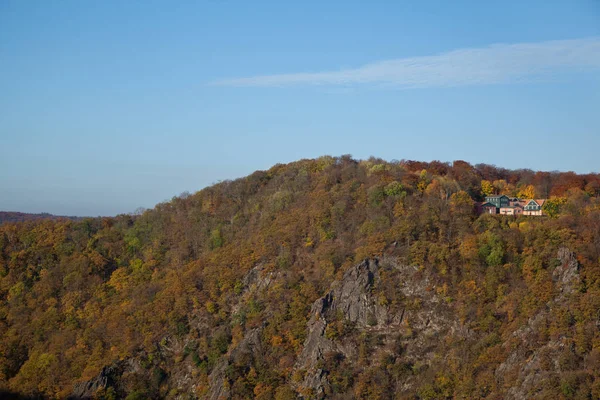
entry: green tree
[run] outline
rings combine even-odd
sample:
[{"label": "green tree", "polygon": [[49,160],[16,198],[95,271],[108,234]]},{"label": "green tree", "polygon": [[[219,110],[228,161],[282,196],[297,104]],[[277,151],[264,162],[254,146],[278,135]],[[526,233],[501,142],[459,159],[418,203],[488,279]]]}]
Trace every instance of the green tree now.
[{"label": "green tree", "polygon": [[552,218],[556,218],[560,215],[562,208],[566,203],[567,199],[563,197],[555,197],[545,201],[542,209],[545,214]]}]

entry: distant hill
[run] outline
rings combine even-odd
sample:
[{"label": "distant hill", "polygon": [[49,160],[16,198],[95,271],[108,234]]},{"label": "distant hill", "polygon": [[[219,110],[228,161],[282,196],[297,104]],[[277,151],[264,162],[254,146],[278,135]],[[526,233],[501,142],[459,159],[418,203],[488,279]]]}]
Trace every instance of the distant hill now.
[{"label": "distant hill", "polygon": [[0,224],[7,222],[21,222],[35,220],[39,220],[48,219],[53,220],[62,219],[79,220],[84,217],[68,216],[59,216],[47,213],[39,213],[35,214],[31,213],[13,212],[0,211]]}]

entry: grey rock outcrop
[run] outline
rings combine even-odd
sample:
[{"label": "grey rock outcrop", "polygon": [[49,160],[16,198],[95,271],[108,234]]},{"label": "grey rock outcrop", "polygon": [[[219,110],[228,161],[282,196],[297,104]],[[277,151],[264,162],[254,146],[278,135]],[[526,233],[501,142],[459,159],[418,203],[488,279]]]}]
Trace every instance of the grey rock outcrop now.
[{"label": "grey rock outcrop", "polygon": [[[221,358],[209,376],[209,390],[205,398],[211,400],[226,399],[230,397],[230,389],[227,375],[226,373],[227,367],[236,362],[243,357],[250,360],[254,354],[258,354],[262,352],[261,334],[266,324],[266,320],[262,325],[246,332],[242,340],[226,354]],[[265,270],[264,266],[259,264],[250,270],[243,279],[244,288],[237,302],[232,307],[232,313],[238,312],[242,306],[244,299],[257,293],[268,289],[272,282],[277,279],[280,275],[279,273]]]},{"label": "grey rock outcrop", "polygon": [[78,399],[90,399],[94,398],[97,392],[105,389],[116,384],[117,379],[122,375],[126,367],[125,362],[120,362],[112,365],[104,367],[98,376],[88,381],[80,382],[75,384],[71,396],[68,398],[73,400]]},{"label": "grey rock outcrop", "polygon": [[[320,366],[327,354],[333,352],[341,353],[345,359],[355,361],[359,355],[356,344],[343,338],[330,339],[326,333],[328,325],[341,318],[358,331],[380,335],[383,339],[384,346],[396,340],[402,333],[411,332],[415,334],[407,334],[402,344],[406,347],[406,357],[425,362],[432,356],[427,349],[427,339],[447,330],[451,333],[469,334],[456,321],[451,318],[446,306],[431,287],[430,279],[417,267],[398,265],[394,259],[368,259],[351,268],[344,274],[342,279],[333,283],[329,292],[315,302],[312,307],[307,329],[307,337],[295,369],[305,372],[304,379],[297,387],[301,391],[309,390],[314,398],[321,399],[326,397],[329,385],[327,374]],[[398,274],[400,284],[397,288],[405,299],[406,304],[394,309],[378,299],[375,293],[382,282],[382,274],[384,270]],[[420,307],[410,307],[406,305],[418,303]],[[410,382],[405,382],[405,389],[410,388]]]},{"label": "grey rock outcrop", "polygon": [[579,273],[579,264],[574,253],[567,248],[565,247],[559,249],[558,254],[558,260],[562,263],[554,269],[552,277],[561,293],[562,296],[571,294],[576,291],[580,282]]},{"label": "grey rock outcrop", "polygon": [[227,355],[221,359],[209,376],[210,388],[206,398],[210,400],[230,399],[230,390],[227,381],[227,377],[226,370],[229,365],[237,361],[242,357],[247,356],[251,358],[253,354],[257,354],[261,352],[261,344],[260,335],[263,327],[259,327],[248,332],[237,346]]}]

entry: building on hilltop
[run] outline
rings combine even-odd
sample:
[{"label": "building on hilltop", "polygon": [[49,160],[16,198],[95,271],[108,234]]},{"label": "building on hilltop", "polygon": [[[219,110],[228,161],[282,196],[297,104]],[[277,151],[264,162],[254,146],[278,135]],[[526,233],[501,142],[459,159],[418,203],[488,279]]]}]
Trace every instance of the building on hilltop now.
[{"label": "building on hilltop", "polygon": [[487,196],[485,201],[494,204],[497,208],[508,207],[510,204],[510,200],[511,200],[508,196],[504,195],[499,195],[495,196]]},{"label": "building on hilltop", "polygon": [[513,204],[515,205],[510,205],[506,207],[501,207],[498,212],[502,215],[521,215],[525,212],[524,211],[523,207],[519,204]]},{"label": "building on hilltop", "polygon": [[521,215],[536,216],[543,216],[543,210],[542,210],[545,199],[521,199],[514,197],[509,197],[505,195],[495,195],[493,196],[487,196],[485,202],[477,204],[478,212],[480,213],[484,213],[506,215],[513,215],[517,216]]},{"label": "building on hilltop", "polygon": [[498,210],[498,209],[495,204],[493,204],[489,202],[486,202],[479,204],[479,212],[482,213],[497,214]]},{"label": "building on hilltop", "polygon": [[540,216],[544,214],[542,209],[545,202],[545,199],[528,199],[524,201],[525,205],[524,206],[524,210],[523,214],[526,215]]}]

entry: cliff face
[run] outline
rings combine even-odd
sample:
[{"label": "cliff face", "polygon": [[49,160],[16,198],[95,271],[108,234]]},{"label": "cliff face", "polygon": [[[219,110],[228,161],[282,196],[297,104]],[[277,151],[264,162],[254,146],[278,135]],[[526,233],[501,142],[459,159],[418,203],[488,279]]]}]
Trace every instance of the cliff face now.
[{"label": "cliff face", "polygon": [[[305,343],[296,368],[305,372],[305,378],[298,386],[300,393],[310,393],[308,397],[323,398],[331,391],[327,370],[321,366],[325,358],[334,354],[350,363],[358,363],[361,356],[353,339],[357,335],[377,335],[378,343],[366,357],[370,358],[367,364],[377,362],[384,354],[392,354],[401,347],[405,363],[428,364],[433,355],[427,348],[436,338],[450,332],[460,331],[461,327],[450,319],[450,311],[446,304],[435,293],[427,276],[416,267],[402,266],[392,259],[369,259],[345,272],[342,280],[334,282],[329,292],[313,304]],[[394,285],[400,302],[391,306],[379,289],[382,284],[383,272],[388,279],[394,279]],[[334,324],[350,327],[349,331],[342,335],[332,334]],[[396,389],[401,390],[413,389],[409,379]],[[418,308],[410,305],[419,304]]]}]

